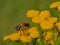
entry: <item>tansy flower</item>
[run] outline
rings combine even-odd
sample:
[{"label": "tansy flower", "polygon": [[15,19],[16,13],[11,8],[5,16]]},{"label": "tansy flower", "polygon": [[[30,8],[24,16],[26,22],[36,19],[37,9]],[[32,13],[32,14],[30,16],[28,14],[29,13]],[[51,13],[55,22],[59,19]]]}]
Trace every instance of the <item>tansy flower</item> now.
[{"label": "tansy flower", "polygon": [[38,44],[39,43],[41,42],[39,37],[37,40]]},{"label": "tansy flower", "polygon": [[49,11],[47,10],[43,10],[45,11],[41,11],[39,15],[41,17],[44,19],[45,19],[51,16]]},{"label": "tansy flower", "polygon": [[45,38],[46,41],[49,40],[53,39],[52,38],[52,32],[47,32],[44,38]]},{"label": "tansy flower", "polygon": [[39,12],[40,11],[34,10],[28,10],[26,14],[28,18],[32,18],[38,16]]},{"label": "tansy flower", "polygon": [[16,41],[20,39],[20,33],[18,32],[16,33],[14,33],[4,37],[3,40],[6,41],[7,40]]},{"label": "tansy flower", "polygon": [[6,41],[7,40],[16,41],[20,39],[20,32],[16,32],[18,33],[14,33],[4,37],[3,40]]},{"label": "tansy flower", "polygon": [[50,6],[50,8],[56,8],[60,2],[53,2]]},{"label": "tansy flower", "polygon": [[32,17],[32,22],[39,24],[43,22],[46,18],[50,17],[50,12],[46,10],[42,11],[41,11],[39,15],[40,16],[37,16],[33,18]]},{"label": "tansy flower", "polygon": [[51,8],[57,8],[59,12],[60,10],[60,2],[55,2],[51,4],[50,7]]},{"label": "tansy flower", "polygon": [[49,43],[52,45],[54,45],[54,40],[50,40]]},{"label": "tansy flower", "polygon": [[57,7],[58,11],[60,11],[60,3]]},{"label": "tansy flower", "polygon": [[33,28],[30,28],[28,32],[30,33],[30,37],[33,38],[38,38],[39,36],[39,32],[38,32],[36,27],[31,27]]},{"label": "tansy flower", "polygon": [[35,23],[39,24],[43,22],[42,21],[46,20],[45,19],[39,16],[32,18],[32,22]]},{"label": "tansy flower", "polygon": [[57,30],[60,32],[60,22],[59,22],[55,24]]},{"label": "tansy flower", "polygon": [[10,40],[15,41],[16,41],[20,39],[20,33],[12,33],[14,34],[10,34]]},{"label": "tansy flower", "polygon": [[55,32],[53,33],[54,37],[55,42],[56,41],[58,34],[58,32]]},{"label": "tansy flower", "polygon": [[44,21],[43,21],[40,25],[43,30],[49,30],[53,28],[53,23],[50,22],[46,20]]},{"label": "tansy flower", "polygon": [[31,42],[32,40],[33,39],[29,36],[30,37],[26,36],[21,36],[20,39],[22,42],[27,43]]},{"label": "tansy flower", "polygon": [[53,23],[57,22],[57,18],[55,17],[51,17],[47,18],[48,21],[52,23]]},{"label": "tansy flower", "polygon": [[6,41],[8,41],[10,38],[10,36],[4,36],[3,40]]}]

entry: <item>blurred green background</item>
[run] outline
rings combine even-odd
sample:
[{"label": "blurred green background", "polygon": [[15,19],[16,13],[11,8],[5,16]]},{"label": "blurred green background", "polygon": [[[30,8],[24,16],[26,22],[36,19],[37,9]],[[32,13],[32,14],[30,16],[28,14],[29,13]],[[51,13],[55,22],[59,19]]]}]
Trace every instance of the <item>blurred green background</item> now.
[{"label": "blurred green background", "polygon": [[[55,12],[53,8],[53,10],[49,8],[49,6],[52,2],[59,1],[60,1],[60,0],[0,0],[0,45],[11,45],[7,42],[4,42],[3,39],[4,36],[12,33],[16,31],[14,27],[19,24],[23,22],[28,22],[33,26],[39,27],[39,26],[31,22],[31,19],[28,19],[26,16],[26,11],[30,9],[41,10],[49,10],[51,12],[52,16],[57,16],[56,11]],[[19,45],[24,45],[22,43]]]}]

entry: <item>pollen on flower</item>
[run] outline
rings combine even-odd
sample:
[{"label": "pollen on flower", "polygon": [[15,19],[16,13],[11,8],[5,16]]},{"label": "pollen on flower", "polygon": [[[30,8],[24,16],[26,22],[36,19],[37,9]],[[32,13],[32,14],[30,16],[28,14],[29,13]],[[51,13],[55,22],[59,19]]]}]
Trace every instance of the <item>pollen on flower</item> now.
[{"label": "pollen on flower", "polygon": [[49,11],[47,10],[43,10],[45,11],[41,11],[39,15],[41,17],[45,19],[51,16]]},{"label": "pollen on flower", "polygon": [[38,16],[39,12],[40,11],[34,10],[28,10],[26,14],[28,18],[32,18]]},{"label": "pollen on flower", "polygon": [[56,29],[60,32],[60,22],[57,22],[55,25]]},{"label": "pollen on flower", "polygon": [[49,30],[53,28],[53,23],[50,22],[45,20],[46,21],[43,21],[40,25],[43,30]]},{"label": "pollen on flower", "polygon": [[47,18],[48,21],[52,23],[58,22],[56,21],[59,20],[55,17],[51,17]]}]

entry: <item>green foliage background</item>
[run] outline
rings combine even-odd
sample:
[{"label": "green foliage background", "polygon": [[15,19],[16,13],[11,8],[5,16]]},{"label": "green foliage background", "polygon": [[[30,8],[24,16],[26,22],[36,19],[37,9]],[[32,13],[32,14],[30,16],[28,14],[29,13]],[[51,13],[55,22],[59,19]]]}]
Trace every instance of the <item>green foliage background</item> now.
[{"label": "green foliage background", "polygon": [[[60,0],[0,0],[0,45],[10,45],[9,42],[4,42],[3,40],[3,36],[10,34],[16,31],[14,28],[15,26],[23,22],[29,22],[32,26],[36,26],[39,30],[39,26],[36,24],[32,23],[31,19],[28,19],[26,16],[26,11],[30,9],[41,10],[49,10],[51,12],[52,16],[57,16],[56,12],[53,8],[53,10],[49,8],[49,6],[52,2],[59,1],[60,1]],[[19,45],[24,45],[22,43]],[[30,43],[30,45],[31,45],[31,44]],[[59,45],[59,44],[58,43],[58,45]]]}]

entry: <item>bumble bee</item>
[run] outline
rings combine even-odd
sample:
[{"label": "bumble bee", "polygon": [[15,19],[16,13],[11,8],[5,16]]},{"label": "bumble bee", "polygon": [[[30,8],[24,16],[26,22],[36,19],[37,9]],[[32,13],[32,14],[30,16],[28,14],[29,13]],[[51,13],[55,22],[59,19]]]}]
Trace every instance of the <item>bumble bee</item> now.
[{"label": "bumble bee", "polygon": [[25,22],[24,22],[21,24],[16,26],[15,28],[17,31],[22,30],[24,30],[30,27],[30,24]]}]

